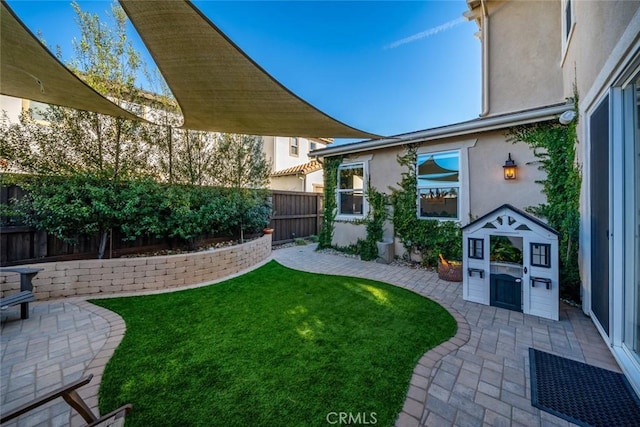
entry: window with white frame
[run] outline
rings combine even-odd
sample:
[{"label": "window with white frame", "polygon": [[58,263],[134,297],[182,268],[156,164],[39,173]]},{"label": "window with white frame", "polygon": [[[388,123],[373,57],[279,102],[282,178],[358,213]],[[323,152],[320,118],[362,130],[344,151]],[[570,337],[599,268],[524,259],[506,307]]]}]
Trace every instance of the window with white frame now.
[{"label": "window with white frame", "polygon": [[445,219],[456,220],[460,219],[460,205],[459,201],[460,195],[460,150],[423,154],[418,154],[416,169],[418,193],[418,217],[426,219]]},{"label": "window with white frame", "polygon": [[310,143],[310,151],[316,150],[317,148],[317,143],[312,141]]},{"label": "window with white frame", "polygon": [[293,137],[291,138],[290,139],[290,155],[293,156],[297,157],[299,153],[299,143],[298,138],[294,137]]},{"label": "window with white frame", "polygon": [[349,215],[360,216],[364,215],[364,208],[365,200],[364,196],[365,190],[365,186],[364,163],[355,163],[351,164],[346,164],[339,166],[338,173],[338,215]]}]

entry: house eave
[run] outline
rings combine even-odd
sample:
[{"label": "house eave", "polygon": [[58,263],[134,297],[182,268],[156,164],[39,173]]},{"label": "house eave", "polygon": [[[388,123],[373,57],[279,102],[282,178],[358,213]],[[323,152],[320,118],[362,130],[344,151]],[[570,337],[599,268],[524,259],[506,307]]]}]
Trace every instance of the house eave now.
[{"label": "house eave", "polygon": [[465,122],[380,139],[375,139],[311,151],[309,155],[315,158],[321,158],[339,155],[344,155],[399,146],[414,143],[427,142],[446,138],[462,136],[504,129],[511,127],[556,119],[564,112],[573,108],[573,104],[568,102],[525,111],[477,119]]}]

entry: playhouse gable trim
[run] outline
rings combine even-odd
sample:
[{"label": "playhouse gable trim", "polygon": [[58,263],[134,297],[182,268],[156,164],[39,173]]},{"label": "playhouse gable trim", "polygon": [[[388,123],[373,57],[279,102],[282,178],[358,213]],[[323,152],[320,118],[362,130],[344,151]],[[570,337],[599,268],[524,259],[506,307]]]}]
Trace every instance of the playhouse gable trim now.
[{"label": "playhouse gable trim", "polygon": [[522,219],[515,219],[518,223],[513,227],[509,227],[515,223],[508,224],[509,228],[516,230],[520,227],[528,227],[531,229],[531,225],[542,228],[543,230],[558,236],[559,234],[557,231],[541,220],[521,210],[516,208],[509,204],[504,204],[461,228],[463,232],[472,232],[481,228],[493,228],[489,224],[504,231],[508,231],[504,224],[495,224],[497,217],[501,217],[507,215],[509,210],[516,217],[520,216]]}]

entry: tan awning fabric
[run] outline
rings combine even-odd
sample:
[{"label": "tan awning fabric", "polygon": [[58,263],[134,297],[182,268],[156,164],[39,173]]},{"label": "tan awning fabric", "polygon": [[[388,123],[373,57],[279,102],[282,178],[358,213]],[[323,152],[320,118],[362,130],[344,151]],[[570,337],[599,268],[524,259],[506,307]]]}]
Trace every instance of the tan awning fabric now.
[{"label": "tan awning fabric", "polygon": [[54,57],[35,37],[13,13],[3,0],[1,6],[0,25],[0,94],[29,99],[45,103],[69,107],[82,110],[96,112],[117,117],[140,120],[136,115],[128,112],[101,95],[81,80]]},{"label": "tan awning fabric", "polygon": [[182,110],[184,117],[183,127],[189,129],[262,135],[317,137],[377,138],[377,136],[350,127],[326,115],[294,94],[269,75],[243,52],[193,5],[186,0],[139,1],[132,0],[119,0],[146,45]]},{"label": "tan awning fabric", "polygon": [[448,169],[442,167],[436,163],[432,156],[428,160],[418,165],[418,179],[425,179],[435,181],[448,181],[455,182],[459,180],[458,175],[458,171]]}]

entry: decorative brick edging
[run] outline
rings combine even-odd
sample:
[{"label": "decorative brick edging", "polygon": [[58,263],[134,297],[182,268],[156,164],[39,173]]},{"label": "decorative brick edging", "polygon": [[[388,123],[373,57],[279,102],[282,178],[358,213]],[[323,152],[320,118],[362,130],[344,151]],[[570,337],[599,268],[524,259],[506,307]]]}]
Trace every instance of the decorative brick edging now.
[{"label": "decorative brick edging", "polygon": [[[271,254],[272,235],[269,234],[242,244],[211,250],[184,254],[149,257],[83,260],[23,265],[23,267],[33,267],[42,269],[33,280],[35,298],[40,301],[60,298],[109,295],[181,288],[199,283],[221,279],[247,269],[269,258]],[[20,275],[10,272],[4,272],[0,269],[1,294],[7,291],[14,291],[20,289]]]},{"label": "decorative brick edging", "polygon": [[455,309],[441,302],[435,301],[442,306],[453,316],[457,323],[457,330],[456,335],[447,341],[430,350],[423,355],[419,361],[413,372],[408,393],[402,410],[397,419],[395,425],[397,427],[416,427],[420,426],[425,410],[427,394],[437,363],[441,361],[443,357],[457,350],[469,341],[471,334],[471,330],[469,325],[465,318]]},{"label": "decorative brick edging", "polygon": [[[92,361],[88,364],[83,373],[83,377],[93,374],[94,376],[91,382],[77,391],[80,395],[95,414],[99,414],[99,390],[102,380],[103,373],[107,363],[122,340],[125,334],[126,328],[124,320],[117,314],[111,311],[82,300],[72,302],[77,306],[94,314],[101,317],[107,321],[109,325],[109,335],[107,339]],[[73,426],[86,424],[80,415],[71,410],[70,421],[70,425]]]}]

